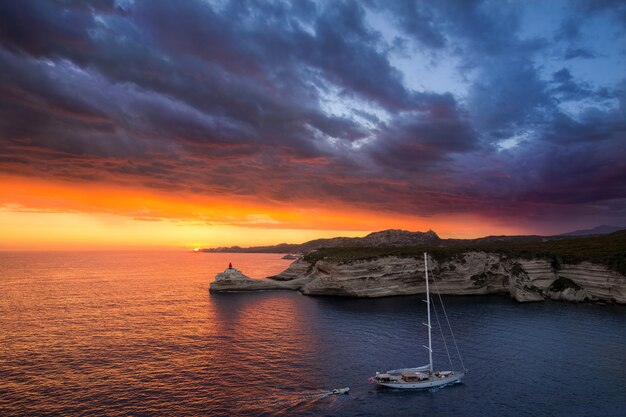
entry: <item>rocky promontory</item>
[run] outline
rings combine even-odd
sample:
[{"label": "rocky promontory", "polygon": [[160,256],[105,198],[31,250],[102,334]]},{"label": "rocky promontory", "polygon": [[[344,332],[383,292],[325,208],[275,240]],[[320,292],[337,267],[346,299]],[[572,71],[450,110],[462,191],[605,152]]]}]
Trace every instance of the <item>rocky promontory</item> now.
[{"label": "rocky promontory", "polygon": [[253,279],[245,275],[235,268],[228,268],[223,272],[217,274],[214,281],[210,285],[209,292],[237,292],[254,291],[277,290],[298,290],[301,286],[301,282],[295,277],[287,282],[281,282],[270,279]]}]

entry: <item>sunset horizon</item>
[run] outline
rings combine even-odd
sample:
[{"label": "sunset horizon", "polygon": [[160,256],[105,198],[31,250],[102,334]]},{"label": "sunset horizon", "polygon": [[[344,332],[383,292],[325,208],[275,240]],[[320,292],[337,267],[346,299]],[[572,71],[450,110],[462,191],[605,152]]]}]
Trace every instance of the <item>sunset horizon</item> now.
[{"label": "sunset horizon", "polygon": [[472,239],[494,235],[542,235],[549,236],[602,225],[584,222],[568,225],[559,223],[541,226],[537,223],[524,227],[518,224],[509,224],[504,220],[492,220],[479,215],[435,215],[424,218],[407,215],[359,210],[346,205],[345,211],[328,210],[323,206],[294,207],[287,204],[254,207],[250,199],[220,201],[213,200],[204,195],[188,195],[100,183],[78,184],[71,181],[43,181],[26,177],[4,176],[0,185],[1,195],[8,196],[0,210],[0,228],[5,231],[0,240],[0,250],[184,249],[238,246],[246,247],[276,245],[281,243],[298,244],[314,239],[340,237],[362,237],[370,233],[390,229],[421,231],[433,230],[442,238]]}]

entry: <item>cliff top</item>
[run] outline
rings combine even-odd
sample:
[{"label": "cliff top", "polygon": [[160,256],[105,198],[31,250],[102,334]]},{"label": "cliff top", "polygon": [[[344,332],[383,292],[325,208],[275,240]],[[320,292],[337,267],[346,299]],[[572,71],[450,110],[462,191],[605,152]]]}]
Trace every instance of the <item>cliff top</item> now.
[{"label": "cliff top", "polygon": [[604,265],[626,276],[626,229],[612,234],[600,236],[564,238],[556,240],[526,240],[522,239],[502,240],[491,240],[479,239],[472,241],[460,241],[443,246],[418,245],[407,247],[348,247],[322,248],[306,255],[304,259],[311,263],[321,259],[329,259],[341,261],[364,260],[388,256],[411,257],[421,256],[425,250],[434,258],[442,260],[452,258],[469,251],[478,251],[494,253],[498,253],[504,256],[527,259],[540,258],[551,260],[554,268],[558,269],[562,263],[575,264],[586,261]]}]

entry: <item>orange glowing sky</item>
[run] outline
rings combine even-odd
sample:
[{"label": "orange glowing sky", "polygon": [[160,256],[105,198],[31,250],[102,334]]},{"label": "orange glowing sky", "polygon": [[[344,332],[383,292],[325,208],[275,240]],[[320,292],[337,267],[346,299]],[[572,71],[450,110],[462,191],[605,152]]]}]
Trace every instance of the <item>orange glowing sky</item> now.
[{"label": "orange glowing sky", "polygon": [[49,181],[13,176],[2,176],[0,182],[0,249],[37,249],[125,247],[177,247],[186,248],[240,245],[247,246],[273,244],[282,242],[297,243],[320,237],[349,236],[362,236],[373,231],[389,228],[401,228],[411,230],[435,230],[443,237],[472,237],[485,235],[497,231],[501,233],[519,233],[517,229],[469,216],[455,216],[451,218],[436,216],[425,218],[362,210],[337,203],[330,208],[310,201],[292,205],[274,202],[259,203],[231,196],[222,198],[199,195],[117,187],[104,184],[77,184]]}]

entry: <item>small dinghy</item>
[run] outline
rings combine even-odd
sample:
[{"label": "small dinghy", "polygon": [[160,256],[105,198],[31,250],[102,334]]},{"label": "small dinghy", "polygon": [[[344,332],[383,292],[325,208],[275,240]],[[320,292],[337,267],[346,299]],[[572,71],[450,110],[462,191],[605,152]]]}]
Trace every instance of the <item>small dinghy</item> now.
[{"label": "small dinghy", "polygon": [[344,387],[346,388],[339,388],[333,389],[330,393],[330,395],[339,395],[346,394],[348,393],[350,389],[349,387]]}]

